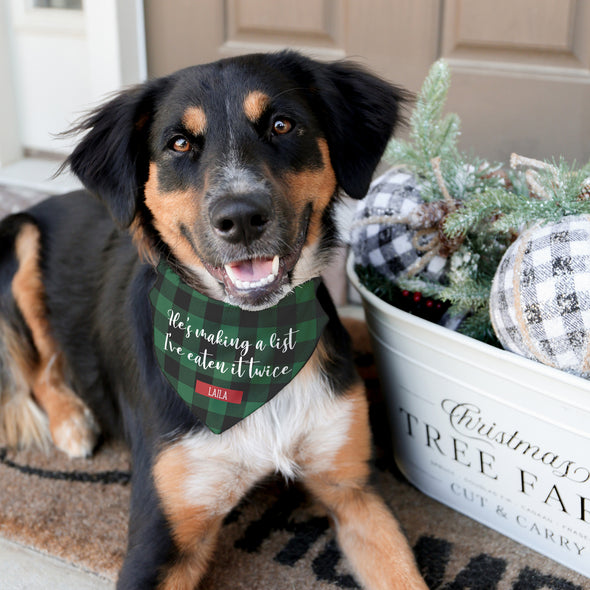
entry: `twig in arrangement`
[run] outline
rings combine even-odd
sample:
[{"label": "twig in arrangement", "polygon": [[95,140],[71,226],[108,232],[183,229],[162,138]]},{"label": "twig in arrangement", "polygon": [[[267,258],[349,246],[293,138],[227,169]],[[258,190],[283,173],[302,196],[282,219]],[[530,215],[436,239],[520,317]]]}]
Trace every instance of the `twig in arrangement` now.
[{"label": "twig in arrangement", "polygon": [[456,201],[452,197],[449,192],[444,181],[441,169],[441,160],[440,156],[432,159],[431,163],[436,180],[439,188],[443,196],[449,207],[449,213],[454,211],[456,208]]}]

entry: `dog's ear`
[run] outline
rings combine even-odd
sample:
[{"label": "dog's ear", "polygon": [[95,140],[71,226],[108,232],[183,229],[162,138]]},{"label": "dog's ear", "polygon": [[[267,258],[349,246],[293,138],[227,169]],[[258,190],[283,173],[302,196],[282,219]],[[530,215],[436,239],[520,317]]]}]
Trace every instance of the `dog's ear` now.
[{"label": "dog's ear", "polygon": [[149,148],[148,141],[152,118],[157,101],[167,83],[167,78],[161,78],[123,91],[91,113],[68,133],[75,134],[82,132],[86,134],[65,162],[88,190],[105,203],[115,221],[122,227],[129,227],[135,214],[138,200],[141,196],[148,176],[149,164]]},{"label": "dog's ear", "polygon": [[410,99],[411,94],[387,82],[357,65],[349,62],[337,62],[322,65],[316,75],[318,97],[323,105],[321,122],[328,142],[333,167],[340,186],[351,198],[362,198],[367,193],[372,177],[396,125],[400,121],[404,102]]}]

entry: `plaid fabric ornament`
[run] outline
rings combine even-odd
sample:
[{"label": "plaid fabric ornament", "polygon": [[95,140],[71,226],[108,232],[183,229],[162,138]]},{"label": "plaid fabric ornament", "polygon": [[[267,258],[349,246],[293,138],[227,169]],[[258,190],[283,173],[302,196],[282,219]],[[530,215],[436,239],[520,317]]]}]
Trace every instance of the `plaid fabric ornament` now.
[{"label": "plaid fabric ornament", "polygon": [[497,336],[504,348],[529,358],[557,368],[581,375],[588,375],[590,371],[590,216],[568,216],[556,223],[535,226],[522,234],[508,249],[500,262],[492,284],[490,300],[490,311],[492,323]]},{"label": "plaid fabric ornament", "polygon": [[[356,264],[372,267],[384,276],[392,281],[406,274],[428,251],[428,245],[432,237],[429,233],[419,231],[424,202],[413,176],[396,168],[392,168],[376,179],[372,184],[365,198],[358,203],[352,225],[351,242]],[[447,259],[436,254],[420,272],[420,276],[436,281],[444,274]]]},{"label": "plaid fabric ornament", "polygon": [[197,416],[216,434],[223,432],[262,406],[280,392],[306,364],[316,347],[329,318],[315,294],[322,284],[319,278],[300,285],[273,307],[257,311],[247,311],[208,297],[189,287],[163,261],[158,268],[158,276],[150,294],[154,315],[154,347],[159,366],[172,387]]}]

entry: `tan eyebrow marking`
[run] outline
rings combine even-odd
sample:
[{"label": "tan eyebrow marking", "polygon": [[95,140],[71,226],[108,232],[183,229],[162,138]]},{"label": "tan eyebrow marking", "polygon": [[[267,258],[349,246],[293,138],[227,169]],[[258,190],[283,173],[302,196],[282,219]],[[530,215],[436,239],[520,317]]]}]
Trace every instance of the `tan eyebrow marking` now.
[{"label": "tan eyebrow marking", "polygon": [[254,123],[259,120],[270,102],[270,97],[266,94],[260,91],[252,91],[245,97],[243,106],[245,114],[250,121]]},{"label": "tan eyebrow marking", "polygon": [[204,134],[207,126],[207,118],[205,112],[201,107],[194,106],[188,108],[185,112],[182,121],[187,130],[196,136]]}]

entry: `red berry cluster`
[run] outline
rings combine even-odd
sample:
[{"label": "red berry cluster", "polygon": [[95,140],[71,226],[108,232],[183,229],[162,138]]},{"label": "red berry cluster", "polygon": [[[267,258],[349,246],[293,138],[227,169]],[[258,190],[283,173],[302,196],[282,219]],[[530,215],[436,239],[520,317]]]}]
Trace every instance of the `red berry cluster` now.
[{"label": "red berry cluster", "polygon": [[433,322],[438,322],[448,307],[448,305],[440,301],[429,298],[425,298],[422,293],[418,291],[414,292],[407,290],[400,290],[401,296],[396,305],[405,311]]}]

